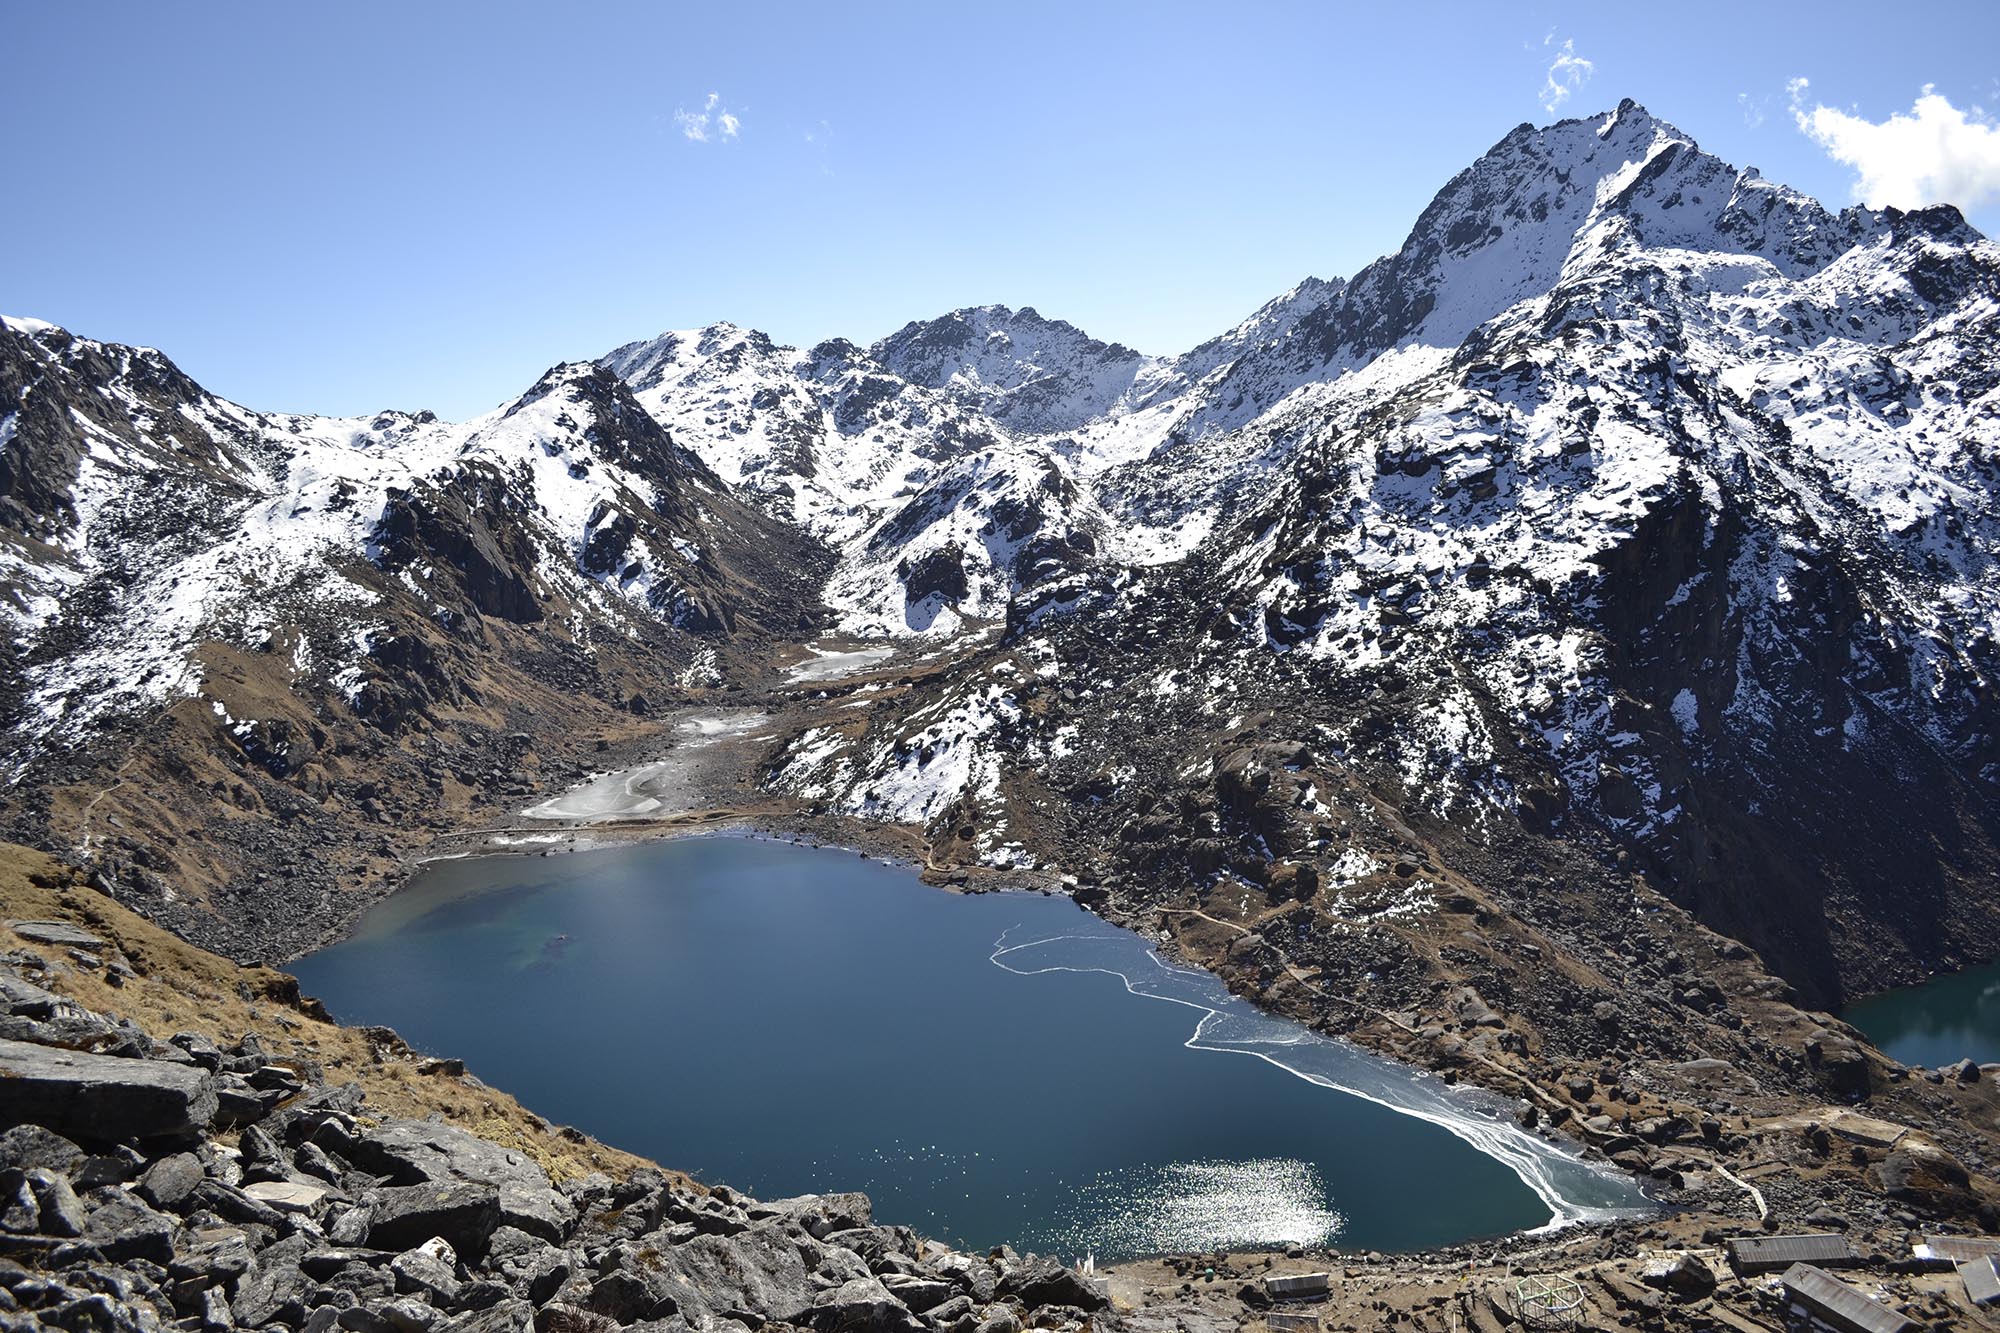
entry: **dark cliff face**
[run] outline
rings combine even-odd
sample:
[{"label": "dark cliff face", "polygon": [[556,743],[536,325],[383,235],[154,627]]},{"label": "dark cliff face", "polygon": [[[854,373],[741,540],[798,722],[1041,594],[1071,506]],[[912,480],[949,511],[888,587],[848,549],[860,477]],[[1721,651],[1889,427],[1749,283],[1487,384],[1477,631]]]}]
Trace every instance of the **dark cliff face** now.
[{"label": "dark cliff face", "polygon": [[517,522],[521,502],[509,494],[504,481],[490,468],[467,467],[456,472],[443,486],[425,488],[421,494],[392,490],[373,534],[377,563],[388,574],[399,574],[417,564],[434,562],[453,573],[462,588],[467,611],[527,625],[543,619],[543,610],[522,572],[533,567],[533,550]]},{"label": "dark cliff face", "polygon": [[72,494],[82,459],[90,452],[89,432],[96,431],[119,441],[149,445],[148,455],[215,480],[241,467],[231,448],[243,444],[207,410],[213,401],[158,351],[98,344],[54,328],[36,331],[0,323],[0,417],[12,418],[0,448],[0,524],[18,536],[45,540],[71,529],[78,521]]}]

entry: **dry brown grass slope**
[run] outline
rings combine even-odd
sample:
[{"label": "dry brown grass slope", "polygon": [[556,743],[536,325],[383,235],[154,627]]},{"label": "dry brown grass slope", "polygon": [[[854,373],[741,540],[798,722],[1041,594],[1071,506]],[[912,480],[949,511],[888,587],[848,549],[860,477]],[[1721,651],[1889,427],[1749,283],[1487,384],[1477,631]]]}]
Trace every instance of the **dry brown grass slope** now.
[{"label": "dry brown grass slope", "polygon": [[362,1085],[373,1116],[421,1119],[433,1116],[533,1158],[557,1181],[599,1171],[618,1176],[651,1163],[540,1119],[509,1095],[462,1077],[381,1034],[332,1022],[318,1002],[300,996],[295,978],[270,968],[240,965],[189,944],[86,885],[73,869],[36,850],[0,842],[0,922],[47,920],[66,921],[101,936],[122,953],[136,975],[116,985],[103,969],[84,967],[51,946],[31,943],[0,924],[0,950],[29,949],[61,967],[51,988],[98,1012],[130,1021],[160,1041],[180,1032],[198,1032],[227,1045],[254,1031],[274,1057],[317,1061],[330,1082],[352,1081]]}]

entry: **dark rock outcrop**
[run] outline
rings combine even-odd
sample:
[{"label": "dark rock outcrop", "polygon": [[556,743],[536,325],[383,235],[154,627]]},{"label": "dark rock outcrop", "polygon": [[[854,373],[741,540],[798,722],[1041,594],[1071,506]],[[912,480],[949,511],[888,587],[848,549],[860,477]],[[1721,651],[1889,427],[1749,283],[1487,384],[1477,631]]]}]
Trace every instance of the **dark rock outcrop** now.
[{"label": "dark rock outcrop", "polygon": [[113,1143],[182,1133],[206,1126],[218,1107],[212,1077],[195,1068],[163,1061],[122,1059],[9,1040],[0,1040],[0,1118],[16,1124],[37,1124],[84,1143]]}]

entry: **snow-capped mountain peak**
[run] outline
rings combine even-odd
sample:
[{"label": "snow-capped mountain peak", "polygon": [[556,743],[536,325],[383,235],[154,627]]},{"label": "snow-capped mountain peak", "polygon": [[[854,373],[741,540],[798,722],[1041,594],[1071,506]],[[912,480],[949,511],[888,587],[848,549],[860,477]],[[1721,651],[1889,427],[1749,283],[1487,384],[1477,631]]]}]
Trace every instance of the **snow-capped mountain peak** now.
[{"label": "snow-capped mountain peak", "polygon": [[990,305],[957,310],[929,321],[913,322],[869,348],[871,355],[888,370],[913,383],[943,391],[1019,434],[1047,434],[1073,430],[1114,410],[1128,395],[1135,380],[1155,362],[1122,344],[1101,342],[1066,322],[1044,318],[1034,309]]}]

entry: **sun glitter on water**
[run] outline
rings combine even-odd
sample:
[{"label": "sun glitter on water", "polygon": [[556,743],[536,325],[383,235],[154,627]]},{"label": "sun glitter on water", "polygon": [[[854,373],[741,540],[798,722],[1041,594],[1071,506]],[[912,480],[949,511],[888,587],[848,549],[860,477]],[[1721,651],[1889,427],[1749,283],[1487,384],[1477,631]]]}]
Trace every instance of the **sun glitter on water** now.
[{"label": "sun glitter on water", "polygon": [[1293,1158],[1177,1162],[1158,1167],[1104,1173],[1060,1209],[1058,1222],[1046,1240],[1059,1253],[1135,1254],[1331,1245],[1344,1229],[1347,1220],[1329,1201],[1317,1173],[1309,1163]]}]

